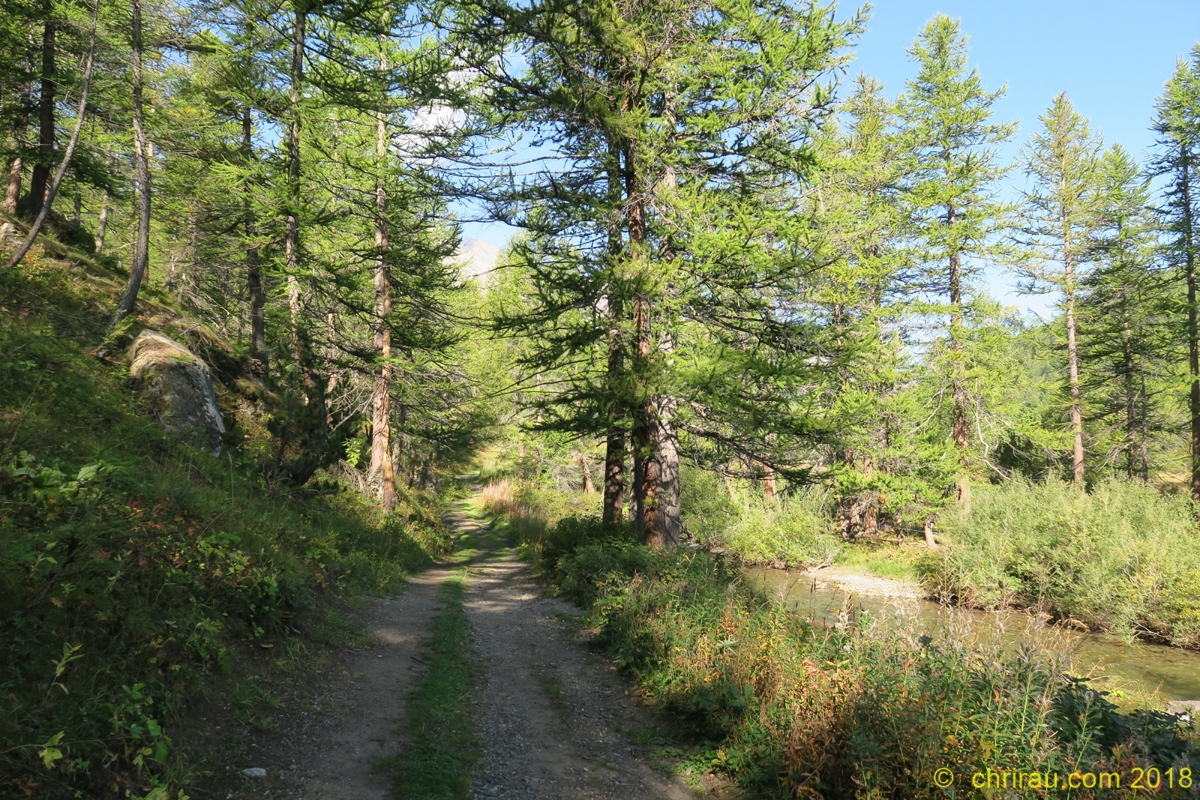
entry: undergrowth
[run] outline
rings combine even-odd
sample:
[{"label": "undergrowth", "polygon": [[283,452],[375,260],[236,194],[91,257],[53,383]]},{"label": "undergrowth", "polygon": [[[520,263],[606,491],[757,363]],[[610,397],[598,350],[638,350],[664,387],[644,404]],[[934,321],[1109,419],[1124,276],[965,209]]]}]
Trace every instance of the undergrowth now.
[{"label": "undergrowth", "polygon": [[684,524],[692,539],[708,549],[720,549],[743,563],[783,566],[811,565],[831,561],[842,544],[831,532],[832,525],[823,490],[818,487],[803,487],[789,493],[765,499],[758,483],[732,480],[724,482],[711,472],[687,467],[682,473],[682,499]]},{"label": "undergrowth", "polygon": [[[816,626],[753,590],[730,559],[702,551],[663,553],[639,544],[627,526],[604,527],[596,517],[568,516],[523,539],[522,550],[554,589],[585,607],[597,641],[629,673],[644,698],[673,712],[699,743],[687,762],[725,773],[752,794],[812,798],[937,798],[974,795],[970,779],[977,770],[1041,770],[1066,776],[1077,770],[1125,770],[1137,766],[1196,770],[1200,763],[1178,719],[1156,712],[1120,713],[1104,695],[1069,675],[1065,657],[1030,641],[1013,650],[998,641],[982,640],[962,623],[933,638],[865,618],[849,616],[832,628]],[[933,780],[936,769],[950,769],[954,782],[949,794]],[[1039,797],[1043,790],[1031,789],[1005,796]],[[1083,790],[1065,796],[1088,798],[1097,794]]]},{"label": "undergrowth", "polygon": [[1033,484],[1016,481],[975,489],[970,517],[954,514],[944,521],[946,548],[923,559],[918,566],[926,585],[934,592],[965,605],[987,608],[1010,606],[1035,608],[1057,617],[1070,618],[1095,629],[1151,638],[1190,648],[1200,648],[1200,548],[1192,505],[1185,495],[1163,495],[1147,485],[1114,480],[1101,483],[1085,493],[1066,483]]},{"label": "undergrowth", "polygon": [[[199,692],[207,673],[231,668],[239,651],[288,638],[299,616],[344,593],[388,591],[450,544],[429,499],[413,494],[403,500],[400,514],[386,516],[329,481],[289,493],[269,491],[257,466],[252,433],[234,427],[219,458],[165,435],[127,386],[124,367],[100,362],[93,353],[105,336],[95,280],[33,254],[19,271],[0,271],[0,507],[0,695],[0,797],[178,797],[191,784],[198,768],[172,741],[171,722]],[[233,697],[239,709],[250,709],[261,698]]]}]

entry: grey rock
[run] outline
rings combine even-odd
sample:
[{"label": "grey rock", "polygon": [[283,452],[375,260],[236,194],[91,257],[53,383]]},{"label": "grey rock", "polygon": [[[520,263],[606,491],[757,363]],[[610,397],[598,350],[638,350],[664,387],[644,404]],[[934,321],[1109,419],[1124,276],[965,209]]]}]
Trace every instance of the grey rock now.
[{"label": "grey rock", "polygon": [[1177,700],[1166,703],[1166,713],[1184,717],[1189,720],[1200,715],[1200,700]]},{"label": "grey rock", "polygon": [[198,445],[207,449],[215,455],[219,455],[225,430],[208,366],[185,346],[157,331],[148,329],[141,332],[130,347],[130,376],[152,403],[159,420],[168,431],[188,436]]},{"label": "grey rock", "polygon": [[242,770],[242,775],[253,778],[265,778],[267,775],[267,770],[263,768],[255,767]]}]

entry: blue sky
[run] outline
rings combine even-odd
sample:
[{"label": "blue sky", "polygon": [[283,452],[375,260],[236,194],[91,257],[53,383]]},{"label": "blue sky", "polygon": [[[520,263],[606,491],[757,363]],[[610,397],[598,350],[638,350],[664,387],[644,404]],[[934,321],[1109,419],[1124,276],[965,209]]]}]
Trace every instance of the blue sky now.
[{"label": "blue sky", "polygon": [[[985,86],[991,90],[1007,85],[1007,93],[995,106],[998,119],[1020,123],[1014,142],[1001,152],[1014,161],[1021,146],[1038,127],[1038,119],[1059,92],[1065,92],[1108,144],[1118,142],[1140,159],[1153,142],[1151,123],[1154,104],[1179,57],[1185,57],[1200,38],[1200,0],[1144,0],[1140,2],[1044,0],[964,0],[938,2],[882,0],[872,10],[867,32],[861,39],[848,75],[864,72],[883,81],[890,96],[898,95],[917,69],[906,52],[922,26],[939,11],[959,20],[969,38],[970,64],[977,67]],[[987,282],[989,291],[1005,303],[1045,314],[1054,298],[1018,296],[1006,274],[991,272]],[[1008,181],[1014,188],[1024,182],[1018,170]]]},{"label": "blue sky", "polygon": [[[917,69],[906,53],[923,24],[939,12],[961,20],[962,30],[969,36],[970,64],[977,67],[987,89],[1007,85],[1007,93],[996,105],[998,119],[1021,123],[1015,141],[1003,151],[1004,158],[1015,160],[1021,145],[1038,126],[1038,117],[1063,90],[1109,144],[1118,141],[1140,159],[1154,139],[1149,129],[1155,101],[1179,57],[1186,56],[1200,37],[1200,0],[1145,0],[1141,2],[1044,0],[944,0],[940,2],[880,0],[857,47],[847,77],[863,72],[882,80],[891,96],[898,94]],[[987,280],[989,290],[1005,303],[1045,314],[1052,297],[1018,297],[1005,274],[992,273]],[[467,224],[464,234],[503,246],[509,229],[496,225]],[[1014,187],[1022,182],[1018,171],[1009,181]],[[842,3],[843,14],[855,6]]]}]

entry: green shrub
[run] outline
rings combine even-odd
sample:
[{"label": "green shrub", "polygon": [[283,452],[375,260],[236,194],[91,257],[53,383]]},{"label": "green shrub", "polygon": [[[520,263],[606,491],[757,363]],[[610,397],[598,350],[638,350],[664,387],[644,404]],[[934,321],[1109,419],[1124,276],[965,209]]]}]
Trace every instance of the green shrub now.
[{"label": "green shrub", "polygon": [[1200,647],[1200,606],[1196,590],[1200,585],[1200,548],[1190,501],[1182,496],[1164,496],[1144,484],[1107,480],[1086,494],[1065,483],[1033,484],[1018,481],[976,489],[970,516],[952,515],[945,520],[945,548],[926,557],[918,567],[929,589],[967,605],[989,608],[1008,606],[1030,607],[1077,620],[1096,629],[1151,636],[1182,646]]},{"label": "green shrub", "polygon": [[757,493],[741,492],[726,485],[712,472],[686,467],[682,476],[682,500],[684,524],[691,537],[703,546],[726,551],[744,563],[782,563],[796,565],[819,563],[831,559],[840,543],[831,533],[831,520],[823,506],[824,494],[816,488],[805,488],[767,500]]},{"label": "green shrub", "polygon": [[817,628],[752,589],[731,560],[701,551],[664,553],[633,542],[592,518],[569,518],[549,531],[542,554],[553,553],[554,562],[543,572],[565,594],[585,604],[598,641],[619,664],[630,671],[641,694],[673,712],[700,742],[688,763],[725,772],[753,794],[787,797],[944,798],[948,793],[934,784],[934,771],[944,767],[954,772],[956,796],[974,796],[970,781],[975,770],[1049,770],[1065,775],[1075,770],[1129,770],[1130,766],[1196,767],[1195,755],[1175,718],[1153,713],[1121,714],[1102,695],[1066,673],[1063,655],[1032,644],[1007,649],[998,641],[977,641],[973,632],[955,624],[936,639],[917,635],[902,623],[886,625],[850,615],[834,628]]},{"label": "green shrub", "polygon": [[[116,784],[140,796],[154,787],[182,788],[180,776],[196,770],[172,742],[169,720],[198,689],[209,671],[230,668],[238,651],[290,635],[297,619],[337,593],[391,591],[410,573],[449,547],[449,536],[437,526],[430,497],[403,496],[399,514],[387,516],[349,492],[273,494],[265,490],[253,439],[216,457],[167,437],[130,394],[122,367],[103,364],[88,350],[103,333],[103,321],[66,270],[33,258],[19,272],[0,275],[0,288],[14,296],[32,287],[40,297],[55,297],[64,313],[0,317],[0,638],[0,697],[5,698],[0,728],[0,795],[38,785],[36,797],[100,797]],[[96,331],[82,327],[95,317]]]}]

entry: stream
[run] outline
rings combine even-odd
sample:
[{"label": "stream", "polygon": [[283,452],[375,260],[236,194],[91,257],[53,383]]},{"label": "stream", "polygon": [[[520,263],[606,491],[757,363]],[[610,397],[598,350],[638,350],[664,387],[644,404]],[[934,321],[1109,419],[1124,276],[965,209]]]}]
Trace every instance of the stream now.
[{"label": "stream", "polygon": [[[835,623],[848,604],[877,618],[914,616],[923,633],[934,635],[944,628],[952,615],[959,620],[968,619],[980,634],[1000,630],[1002,639],[1013,644],[1030,631],[1070,653],[1072,673],[1087,678],[1100,688],[1156,694],[1162,701],[1200,699],[1200,652],[1141,642],[1128,642],[1115,635],[1079,632],[1056,626],[1038,628],[1036,619],[1022,612],[989,612],[947,608],[918,596],[913,586],[890,580],[847,575],[754,567],[743,570],[753,583],[770,594],[783,597],[788,607],[815,622]],[[849,589],[858,583],[857,591]]]}]

